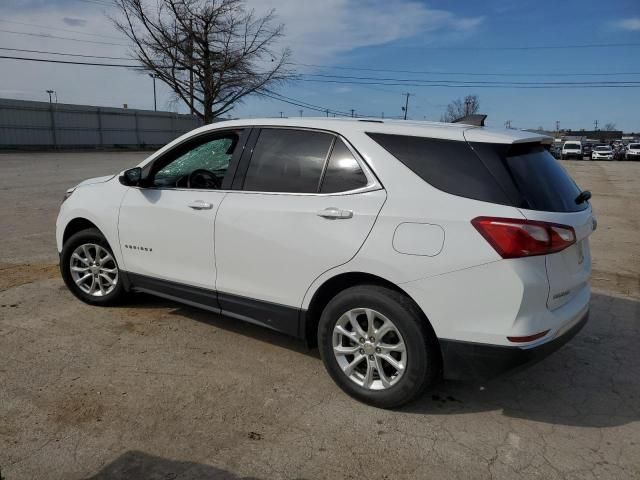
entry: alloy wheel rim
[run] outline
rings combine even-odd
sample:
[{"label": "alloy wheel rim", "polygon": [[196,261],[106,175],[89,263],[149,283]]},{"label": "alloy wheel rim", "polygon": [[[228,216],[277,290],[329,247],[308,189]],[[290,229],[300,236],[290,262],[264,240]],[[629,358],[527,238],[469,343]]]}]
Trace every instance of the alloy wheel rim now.
[{"label": "alloy wheel rim", "polygon": [[403,338],[395,324],[388,318],[375,310],[366,308],[356,308],[348,311],[339,317],[333,331],[332,346],[335,359],[345,375],[352,381],[361,387],[370,390],[383,390],[393,387],[402,377],[406,369],[407,361],[406,345]]},{"label": "alloy wheel rim", "polygon": [[70,260],[70,273],[75,283],[82,292],[95,297],[102,297],[107,295],[115,289],[118,281],[118,268],[114,258],[108,250],[98,244],[88,243],[77,247],[72,254]]}]

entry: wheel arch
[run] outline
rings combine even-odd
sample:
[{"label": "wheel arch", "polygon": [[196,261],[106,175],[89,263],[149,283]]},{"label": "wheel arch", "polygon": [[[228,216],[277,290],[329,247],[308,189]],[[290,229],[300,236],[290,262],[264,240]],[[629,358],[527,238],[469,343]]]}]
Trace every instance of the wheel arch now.
[{"label": "wheel arch", "polygon": [[94,228],[102,232],[98,226],[94,223],[87,219],[83,217],[76,217],[69,221],[65,227],[63,234],[62,241],[63,246],[69,238],[76,233],[83,230],[87,229]]},{"label": "wheel arch", "polygon": [[405,291],[396,284],[384,278],[374,274],[363,272],[343,272],[332,277],[326,280],[315,290],[301,321],[301,335],[309,347],[313,347],[317,346],[317,330],[320,317],[324,308],[331,299],[337,294],[344,289],[359,285],[377,285],[385,287],[400,293],[410,299],[420,314],[425,325],[437,339],[435,332],[426,314],[416,301]]}]

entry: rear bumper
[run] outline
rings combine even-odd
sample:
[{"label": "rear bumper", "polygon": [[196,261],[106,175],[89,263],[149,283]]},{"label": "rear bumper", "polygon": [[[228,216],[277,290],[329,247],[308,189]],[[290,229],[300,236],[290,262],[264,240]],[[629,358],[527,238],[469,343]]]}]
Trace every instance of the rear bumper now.
[{"label": "rear bumper", "polygon": [[457,379],[474,380],[487,379],[534,364],[557,350],[575,336],[587,323],[589,314],[588,309],[571,327],[560,335],[542,344],[532,347],[503,346],[451,340],[440,340],[444,371],[444,377],[448,379]]}]

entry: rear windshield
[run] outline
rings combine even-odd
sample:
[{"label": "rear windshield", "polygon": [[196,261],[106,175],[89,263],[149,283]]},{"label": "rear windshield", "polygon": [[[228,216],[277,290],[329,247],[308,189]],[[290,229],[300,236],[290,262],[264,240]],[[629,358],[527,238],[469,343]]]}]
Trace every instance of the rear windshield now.
[{"label": "rear windshield", "polygon": [[527,209],[558,212],[573,212],[588,208],[586,203],[576,204],[575,200],[581,191],[562,167],[540,143],[508,144],[474,143],[409,136],[369,133],[370,137],[425,181],[436,188],[454,195]]},{"label": "rear windshield", "polygon": [[611,147],[605,146],[599,146],[594,149],[597,151],[607,151],[605,152],[611,151]]}]

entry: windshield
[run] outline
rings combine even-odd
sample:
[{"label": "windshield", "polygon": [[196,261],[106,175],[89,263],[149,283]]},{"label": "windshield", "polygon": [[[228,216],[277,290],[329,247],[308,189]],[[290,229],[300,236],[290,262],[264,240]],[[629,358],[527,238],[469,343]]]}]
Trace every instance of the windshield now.
[{"label": "windshield", "polygon": [[565,149],[574,150],[578,150],[581,148],[580,144],[574,144],[566,143],[564,146]]},{"label": "windshield", "polygon": [[629,144],[629,149],[635,149],[633,150],[640,149],[640,144],[636,143],[632,144]]}]

